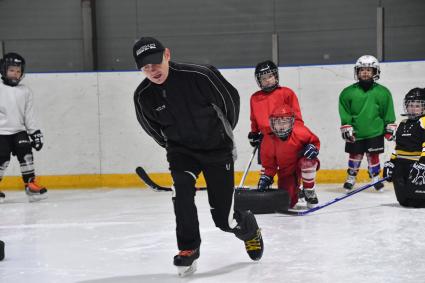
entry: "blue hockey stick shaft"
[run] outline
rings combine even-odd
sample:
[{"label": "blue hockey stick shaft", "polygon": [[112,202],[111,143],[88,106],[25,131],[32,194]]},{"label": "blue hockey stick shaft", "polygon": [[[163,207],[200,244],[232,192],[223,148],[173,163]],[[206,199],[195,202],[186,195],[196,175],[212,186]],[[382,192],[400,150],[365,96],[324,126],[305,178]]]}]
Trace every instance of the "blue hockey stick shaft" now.
[{"label": "blue hockey stick shaft", "polygon": [[386,180],[388,179],[386,178],[382,178],[377,181],[365,185],[342,196],[336,198],[323,204],[307,210],[298,212],[296,215],[301,216],[305,215],[310,213],[321,209],[335,203],[351,196],[369,188],[373,186]]}]

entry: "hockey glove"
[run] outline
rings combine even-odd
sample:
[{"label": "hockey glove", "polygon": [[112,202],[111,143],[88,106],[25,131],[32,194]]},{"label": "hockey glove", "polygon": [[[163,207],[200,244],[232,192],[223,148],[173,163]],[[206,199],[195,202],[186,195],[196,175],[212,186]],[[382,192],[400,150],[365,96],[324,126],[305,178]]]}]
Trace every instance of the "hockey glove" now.
[{"label": "hockey glove", "polygon": [[417,186],[421,186],[425,185],[425,164],[419,162],[415,162],[412,167],[409,174],[408,181],[413,185]]},{"label": "hockey glove", "polygon": [[263,174],[260,178],[258,184],[258,190],[260,191],[264,191],[270,189],[270,187],[273,183],[273,178],[267,175]]},{"label": "hockey glove", "polygon": [[251,145],[253,147],[259,146],[261,143],[263,136],[261,132],[255,133],[256,132],[251,132],[248,134],[248,138]]},{"label": "hockey glove", "polygon": [[388,182],[392,182],[392,179],[394,171],[395,165],[393,161],[388,161],[384,163],[383,176],[385,179],[386,177]]},{"label": "hockey glove", "polygon": [[385,139],[389,140],[387,141],[391,141],[395,140],[395,136],[397,128],[397,125],[395,124],[387,124],[385,130],[386,131],[384,135]]},{"label": "hockey glove", "polygon": [[308,159],[314,159],[318,156],[319,152],[317,148],[312,144],[307,144],[304,149],[303,156],[307,158]]},{"label": "hockey glove", "polygon": [[40,130],[36,130],[34,133],[29,135],[32,141],[31,144],[33,148],[37,151],[39,151],[43,146],[43,135]]},{"label": "hockey glove", "polygon": [[346,142],[350,142],[351,143],[355,142],[355,139],[353,127],[350,125],[342,125],[340,128],[342,136],[342,137]]}]

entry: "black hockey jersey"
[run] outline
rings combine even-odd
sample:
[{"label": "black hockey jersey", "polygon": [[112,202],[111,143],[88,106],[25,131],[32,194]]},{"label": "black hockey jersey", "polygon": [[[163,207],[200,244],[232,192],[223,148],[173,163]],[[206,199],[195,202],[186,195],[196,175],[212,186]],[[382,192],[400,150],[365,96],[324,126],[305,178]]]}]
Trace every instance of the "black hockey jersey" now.
[{"label": "black hockey jersey", "polygon": [[416,120],[406,119],[401,122],[400,123],[397,129],[396,136],[396,146],[392,158],[399,158],[413,160],[417,161],[421,158],[421,163],[425,163],[425,117],[421,117],[420,119]]},{"label": "black hockey jersey", "polygon": [[234,148],[232,131],[238,122],[240,101],[238,92],[220,73],[217,69],[212,66],[170,62],[168,79],[161,85],[157,85],[146,79],[137,88],[134,95],[134,102],[138,121],[145,131],[160,145],[168,150],[175,148],[185,148],[190,150],[209,151],[224,149],[229,150]]}]

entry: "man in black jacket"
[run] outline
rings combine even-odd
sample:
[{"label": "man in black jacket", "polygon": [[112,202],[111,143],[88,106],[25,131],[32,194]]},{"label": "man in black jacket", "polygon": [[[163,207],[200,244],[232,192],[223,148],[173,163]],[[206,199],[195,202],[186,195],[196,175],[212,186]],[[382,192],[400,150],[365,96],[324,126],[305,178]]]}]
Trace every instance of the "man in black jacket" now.
[{"label": "man in black jacket", "polygon": [[220,73],[214,66],[170,62],[170,50],[166,48],[157,40],[151,37],[143,37],[133,46],[133,53],[138,69],[144,72],[146,77],[135,91],[134,100],[138,121],[142,127],[158,144],[166,149],[169,166],[174,183],[173,200],[176,223],[177,244],[180,251],[174,258],[174,263],[182,276],[192,273],[196,270],[196,260],[199,256],[199,250],[201,241],[196,207],[194,201],[196,180],[202,171],[206,181],[212,217],[217,227],[224,231],[233,233],[245,243],[246,250],[252,260],[259,260],[263,252],[263,243],[261,233],[253,214],[248,211],[233,211],[234,195],[234,162],[236,155],[232,131],[238,122],[239,110],[239,96],[237,91]]}]

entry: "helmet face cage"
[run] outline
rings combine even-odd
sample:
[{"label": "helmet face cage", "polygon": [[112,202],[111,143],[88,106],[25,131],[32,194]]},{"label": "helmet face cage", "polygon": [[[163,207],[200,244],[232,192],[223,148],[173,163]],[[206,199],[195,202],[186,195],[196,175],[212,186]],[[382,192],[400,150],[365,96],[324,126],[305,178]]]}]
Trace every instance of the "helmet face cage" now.
[{"label": "helmet face cage", "polygon": [[285,139],[291,134],[293,128],[294,120],[294,116],[288,116],[271,116],[269,119],[271,128],[274,134],[280,138]]},{"label": "helmet face cage", "polygon": [[[266,92],[270,92],[277,88],[279,84],[279,78],[278,69],[276,65],[271,61],[267,61],[257,64],[255,71],[255,76],[257,84],[262,90]],[[270,74],[274,76],[276,82],[272,85],[264,86],[262,84],[262,79],[267,78]]]},{"label": "helmet face cage", "polygon": [[370,67],[368,68],[373,68],[374,72],[372,77],[374,81],[377,81],[380,77],[380,66],[378,61],[374,56],[368,55],[364,55],[359,58],[356,62],[355,66],[354,67],[354,76],[355,80],[359,81],[358,73],[360,69],[361,68],[365,68]]},{"label": "helmet face cage", "polygon": [[405,116],[409,117],[407,118],[410,119],[417,119],[425,115],[425,101],[423,100],[405,100],[404,104],[404,108]]},{"label": "helmet face cage", "polygon": [[[11,86],[15,86],[19,84],[19,82],[23,79],[24,75],[25,65],[25,61],[23,57],[16,53],[8,53],[4,55],[4,56],[0,61],[0,71],[2,79],[4,83]],[[21,77],[18,79],[12,79],[7,77],[8,68],[12,66],[16,66],[21,68]]]},{"label": "helmet face cage", "polygon": [[402,116],[407,116],[409,120],[410,119],[417,119],[425,115],[425,89],[418,88],[414,88],[407,93],[404,99],[404,105],[403,103],[404,113],[406,113]]}]

